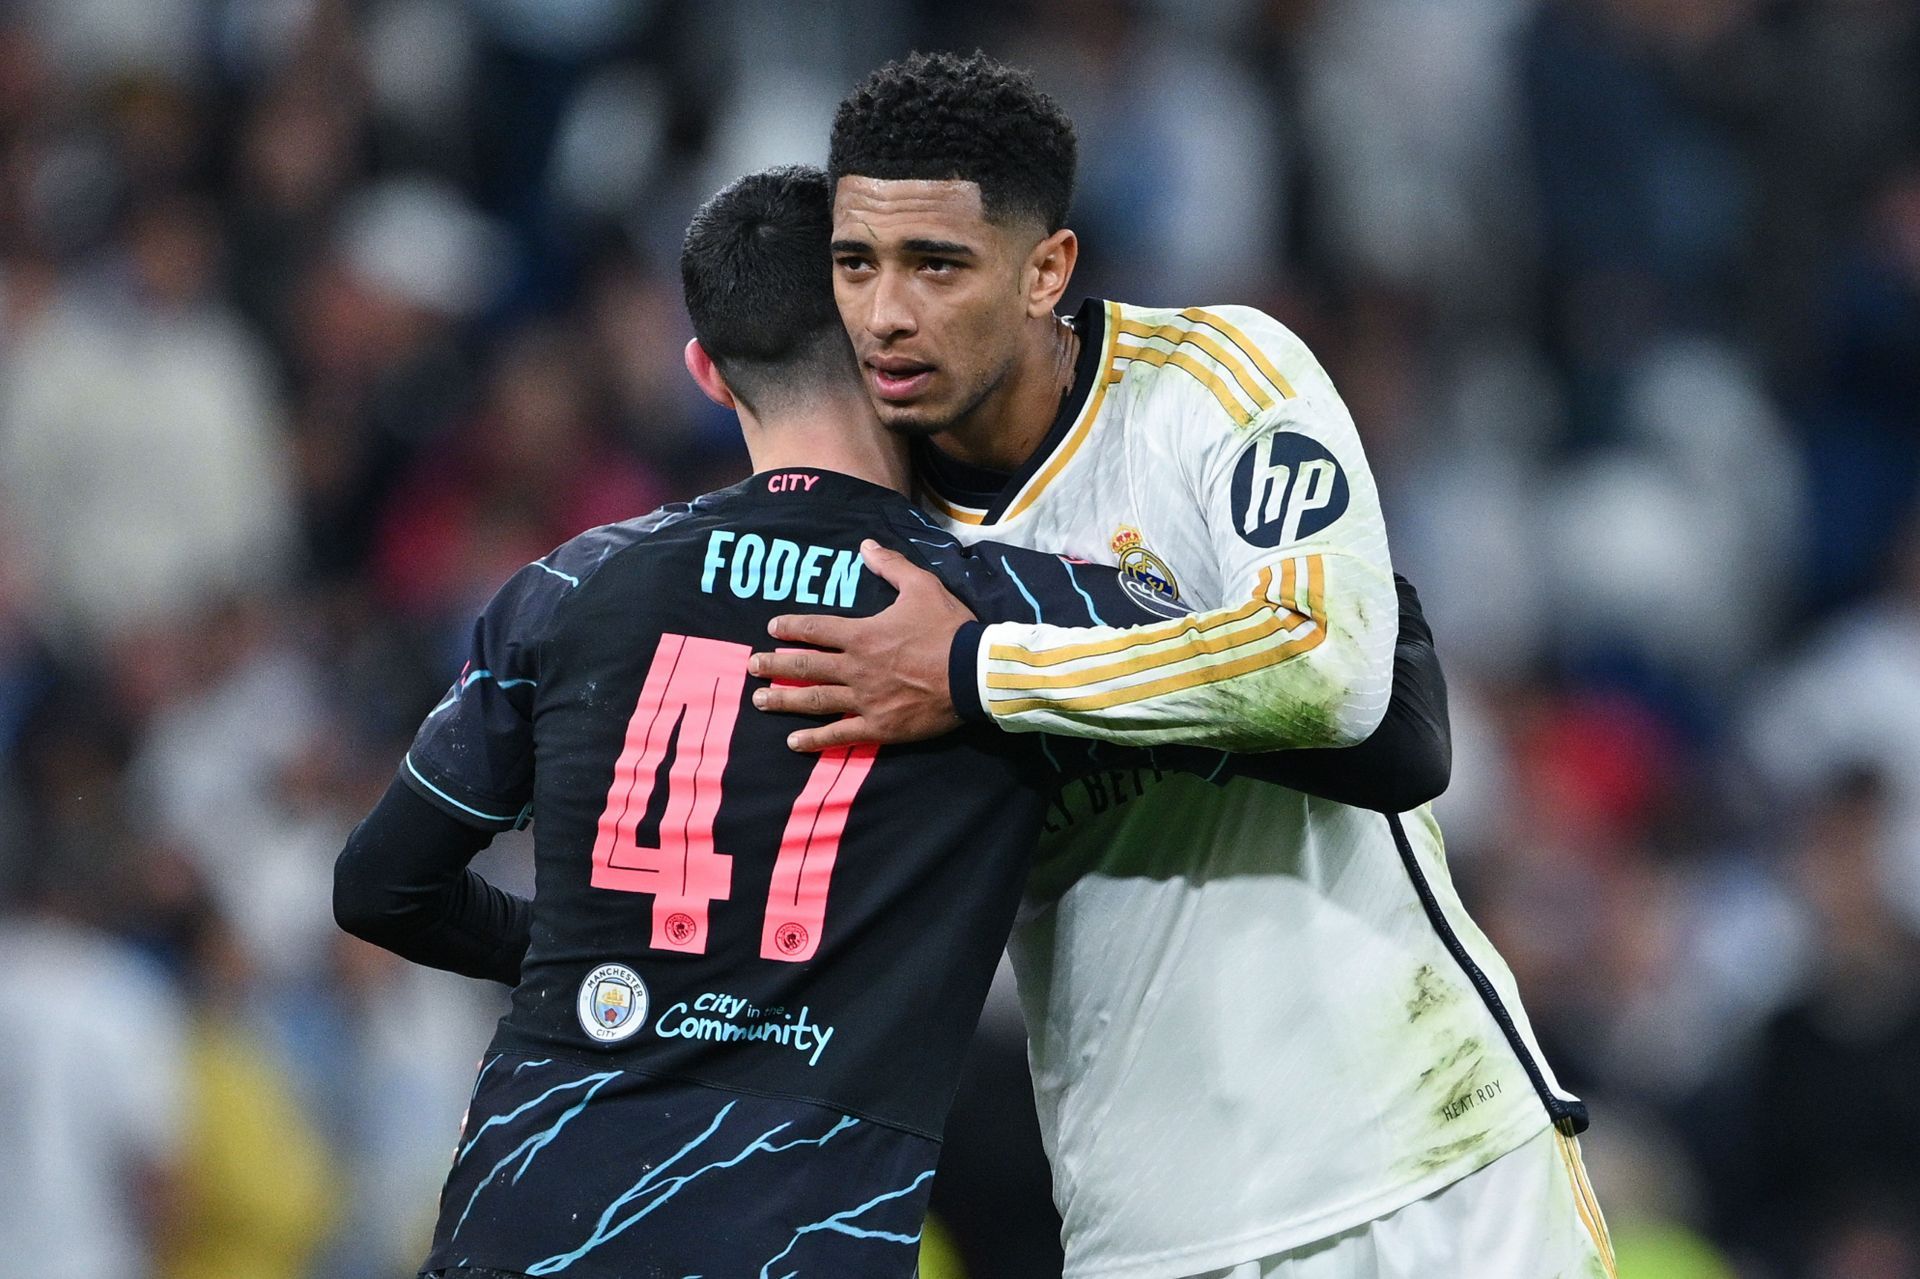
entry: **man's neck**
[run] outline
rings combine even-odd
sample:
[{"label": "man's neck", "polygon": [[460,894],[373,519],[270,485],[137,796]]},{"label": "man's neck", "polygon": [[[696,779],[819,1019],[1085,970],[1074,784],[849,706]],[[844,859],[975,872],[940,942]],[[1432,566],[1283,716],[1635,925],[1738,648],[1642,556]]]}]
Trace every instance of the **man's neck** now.
[{"label": "man's neck", "polygon": [[1026,462],[1045,440],[1059,411],[1062,398],[1072,387],[1081,338],[1074,328],[1059,317],[1051,314],[1031,321],[1021,355],[1004,381],[965,418],[930,438],[935,447],[956,460],[993,471],[1013,472]]},{"label": "man's neck", "polygon": [[877,421],[862,389],[844,401],[823,400],[793,407],[767,420],[747,418],[749,427],[744,434],[754,473],[795,468],[834,471],[907,495],[911,486],[911,467],[904,444]]}]

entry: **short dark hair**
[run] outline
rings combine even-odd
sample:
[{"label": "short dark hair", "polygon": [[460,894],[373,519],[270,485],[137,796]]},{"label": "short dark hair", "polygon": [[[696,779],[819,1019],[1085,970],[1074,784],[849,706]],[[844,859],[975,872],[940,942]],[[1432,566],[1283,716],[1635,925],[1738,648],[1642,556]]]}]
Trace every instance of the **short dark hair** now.
[{"label": "short dark hair", "polygon": [[812,390],[831,378],[856,377],[852,353],[834,301],[831,268],[831,189],[825,172],[812,166],[781,166],[741,177],[708,200],[695,214],[687,229],[680,261],[685,304],[697,339],[724,375],[734,393],[755,408],[781,392]]},{"label": "short dark hair", "polygon": [[1075,182],[1077,143],[1072,121],[1051,97],[1039,90],[1028,73],[999,62],[976,50],[973,54],[917,53],[877,69],[838,106],[832,130],[828,167],[834,181],[852,175],[882,179],[964,180],[979,184],[986,216],[997,221],[1028,215],[1041,221],[1049,234],[1065,226]]}]

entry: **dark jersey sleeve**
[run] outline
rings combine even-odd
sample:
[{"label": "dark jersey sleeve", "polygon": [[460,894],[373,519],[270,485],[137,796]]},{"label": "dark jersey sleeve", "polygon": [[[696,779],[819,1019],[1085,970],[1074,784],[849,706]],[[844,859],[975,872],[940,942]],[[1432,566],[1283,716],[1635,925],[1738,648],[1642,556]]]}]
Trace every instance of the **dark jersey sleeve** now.
[{"label": "dark jersey sleeve", "polygon": [[465,662],[457,678],[420,727],[402,765],[402,776],[420,795],[458,821],[496,832],[526,824],[533,788],[532,707],[539,680],[538,650],[556,605],[570,587],[572,577],[537,561],[520,570],[504,585],[474,623]]},{"label": "dark jersey sleeve", "polygon": [[447,811],[396,778],[381,801],[351,834],[335,865],[333,904],[336,921],[343,930],[415,962],[469,976],[516,985],[530,938],[532,903],[489,883],[467,865],[493,839],[493,833],[447,815]]},{"label": "dark jersey sleeve", "polygon": [[473,624],[464,664],[450,688],[423,721],[386,796],[351,835],[334,868],[335,919],[344,930],[422,964],[514,985],[528,943],[530,904],[487,883],[467,865],[500,831],[523,826],[530,817],[533,788],[533,703],[539,683],[539,651],[556,606],[579,577],[553,564],[571,548],[563,548],[545,561],[529,564],[507,581]]},{"label": "dark jersey sleeve", "polygon": [[473,625],[466,660],[456,680],[422,723],[399,771],[409,785],[453,818],[494,832],[527,825],[534,784],[533,711],[540,682],[539,657],[561,604],[611,556],[686,516],[692,507],[672,503],[635,520],[592,528],[519,570],[499,590]]},{"label": "dark jersey sleeve", "polygon": [[[1443,792],[1450,776],[1451,752],[1443,676],[1418,597],[1411,584],[1396,576],[1401,606],[1392,701],[1379,729],[1365,742],[1353,747],[1231,755],[1203,748],[1162,746],[1152,751],[1154,764],[1223,782],[1237,776],[1254,778],[1357,807],[1389,812],[1409,811]],[[1115,569],[1062,556],[990,542],[962,546],[950,534],[922,521],[923,527],[906,531],[935,571],[980,618],[956,636],[949,676],[954,705],[964,720],[985,721],[973,675],[977,642],[966,632],[989,622],[1014,620],[1066,625],[1137,626],[1169,620],[1165,603],[1149,603],[1127,589],[1123,576]],[[1113,766],[1118,748],[1089,739],[1044,737],[1042,750],[1048,764],[1067,776]]]},{"label": "dark jersey sleeve", "polygon": [[591,529],[522,569],[505,583],[475,621],[461,673],[419,728],[394,783],[374,811],[353,832],[335,865],[335,919],[345,930],[422,964],[514,985],[529,941],[531,904],[486,882],[467,865],[501,831],[529,821],[534,783],[534,707],[542,675],[540,657],[560,606],[610,555],[686,514],[689,507],[675,504],[633,521]]}]

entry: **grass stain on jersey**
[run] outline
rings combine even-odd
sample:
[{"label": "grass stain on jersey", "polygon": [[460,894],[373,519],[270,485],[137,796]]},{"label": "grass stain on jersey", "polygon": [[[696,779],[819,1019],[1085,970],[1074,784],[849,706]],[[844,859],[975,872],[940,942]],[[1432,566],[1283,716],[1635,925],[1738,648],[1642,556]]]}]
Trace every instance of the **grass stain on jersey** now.
[{"label": "grass stain on jersey", "polygon": [[1413,978],[1413,990],[1406,1004],[1408,1024],[1416,1023],[1424,1016],[1456,1001],[1459,996],[1458,990],[1442,981],[1431,964],[1422,964],[1416,971]]},{"label": "grass stain on jersey", "polygon": [[[1448,1109],[1459,1098],[1471,1095],[1486,1064],[1483,1042],[1476,1036],[1461,1041],[1445,1059],[1421,1072],[1419,1083],[1421,1091],[1439,1097],[1436,1107],[1446,1119],[1457,1118],[1462,1111]],[[1465,1061],[1465,1070],[1459,1069]]]},{"label": "grass stain on jersey", "polygon": [[[1458,1041],[1443,1057],[1420,1074],[1416,1092],[1419,1104],[1434,1118],[1436,1136],[1443,1134],[1450,1140],[1440,1141],[1419,1151],[1403,1162],[1403,1167],[1410,1176],[1422,1176],[1453,1164],[1486,1144],[1492,1132],[1484,1123],[1465,1133],[1458,1132],[1462,1121],[1503,1090],[1499,1082],[1486,1079],[1489,1064],[1483,1040],[1475,1035]],[[1422,1011],[1430,1013],[1437,1004]]]},{"label": "grass stain on jersey", "polygon": [[1429,1173],[1445,1168],[1485,1143],[1486,1134],[1482,1132],[1450,1143],[1431,1147],[1422,1153],[1411,1165],[1414,1171],[1421,1173]]}]

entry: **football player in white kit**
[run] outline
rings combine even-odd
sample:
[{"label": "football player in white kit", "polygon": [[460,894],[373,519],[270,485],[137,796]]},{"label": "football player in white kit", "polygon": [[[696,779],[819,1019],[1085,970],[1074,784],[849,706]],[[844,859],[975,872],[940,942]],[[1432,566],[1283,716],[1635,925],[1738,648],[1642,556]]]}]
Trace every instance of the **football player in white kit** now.
[{"label": "football player in white kit", "polygon": [[[1165,605],[1167,623],[1131,629],[972,622],[902,604],[870,619],[777,618],[775,635],[830,650],[757,657],[756,673],[814,683],[756,694],[765,708],[845,714],[839,723],[793,735],[795,748],[918,740],[977,717],[1012,732],[1044,731],[1144,745],[1178,741],[1255,751],[1350,744],[1366,739],[1387,704],[1397,609],[1379,499],[1352,420],[1324,371],[1294,334],[1255,309],[1223,305],[1154,309],[1090,299],[1067,321],[1056,316],[1078,253],[1065,221],[1075,164],[1072,123],[1022,74],[980,56],[918,56],[880,69],[842,104],[833,129],[835,293],[882,420],[915,440],[922,501],[960,535],[1005,540],[1120,566],[1138,599]],[[1377,1279],[1592,1279],[1613,1274],[1610,1246],[1574,1141],[1586,1114],[1545,1065],[1506,966],[1458,901],[1432,813],[1374,814],[1272,787],[1171,776],[1064,793],[1011,945],[1029,1032],[1031,1064],[1072,1279]]]}]

